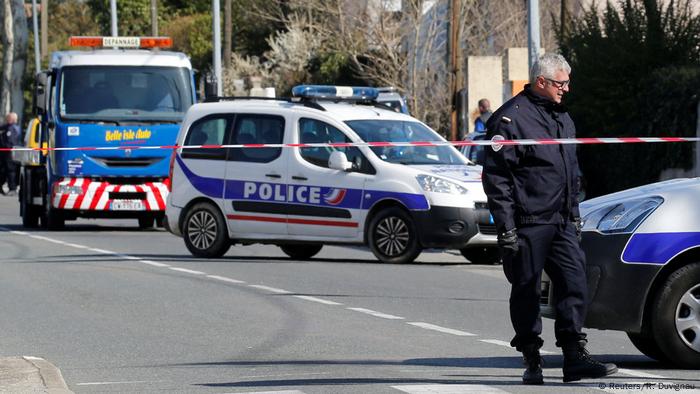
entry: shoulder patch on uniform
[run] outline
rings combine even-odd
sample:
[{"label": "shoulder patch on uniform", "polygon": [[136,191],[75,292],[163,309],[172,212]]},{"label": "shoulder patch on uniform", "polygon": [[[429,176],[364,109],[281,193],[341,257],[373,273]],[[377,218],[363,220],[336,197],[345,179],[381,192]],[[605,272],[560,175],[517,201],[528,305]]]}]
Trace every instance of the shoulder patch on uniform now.
[{"label": "shoulder patch on uniform", "polygon": [[503,146],[503,145],[497,143],[497,142],[506,140],[505,139],[505,137],[501,135],[494,135],[491,140],[493,144],[491,146],[494,152],[498,152]]},{"label": "shoulder patch on uniform", "polygon": [[502,121],[506,123],[511,123],[511,118],[504,116],[502,116],[501,118],[501,122]]}]

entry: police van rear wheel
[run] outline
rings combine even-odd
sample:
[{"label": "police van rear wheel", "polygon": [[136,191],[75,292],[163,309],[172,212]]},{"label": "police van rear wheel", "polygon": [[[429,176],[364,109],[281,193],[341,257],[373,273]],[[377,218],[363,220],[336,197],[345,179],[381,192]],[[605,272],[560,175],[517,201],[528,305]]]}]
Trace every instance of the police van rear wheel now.
[{"label": "police van rear wheel", "polygon": [[186,246],[191,253],[197,257],[210,258],[217,258],[223,256],[229,249],[231,245],[227,233],[226,224],[223,217],[217,208],[209,203],[197,203],[187,213],[183,226],[183,235]]},{"label": "police van rear wheel", "polygon": [[313,244],[290,244],[286,245],[280,245],[281,250],[291,258],[301,260],[309,259],[316,255],[322,249],[323,245]]},{"label": "police van rear wheel", "polygon": [[651,310],[652,332],[662,352],[678,366],[686,368],[700,369],[700,263],[693,263],[680,268],[671,274],[657,294]]},{"label": "police van rear wheel", "polygon": [[369,225],[368,241],[370,248],[376,257],[381,261],[385,263],[409,263],[414,261],[421,252],[421,246],[419,243],[415,226],[412,219],[408,213],[402,209],[394,207],[383,210],[374,215]]}]

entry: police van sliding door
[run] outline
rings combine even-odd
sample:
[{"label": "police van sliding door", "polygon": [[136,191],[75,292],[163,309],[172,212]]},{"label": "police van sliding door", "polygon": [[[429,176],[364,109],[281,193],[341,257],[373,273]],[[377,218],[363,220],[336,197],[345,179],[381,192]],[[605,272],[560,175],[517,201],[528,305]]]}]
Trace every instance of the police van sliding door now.
[{"label": "police van sliding door", "polygon": [[[225,202],[226,216],[234,237],[260,239],[268,239],[272,236],[287,236],[287,231],[285,206],[286,202],[286,185],[288,181],[288,173],[286,163],[286,149],[278,148],[231,148],[229,152],[226,169]],[[241,114],[235,116],[233,131],[230,144],[282,144],[285,133],[285,118],[278,116],[255,114]]]},{"label": "police van sliding door", "polygon": [[[288,220],[289,234],[324,239],[360,239],[365,213],[361,209],[361,205],[366,179],[371,176],[372,169],[368,162],[356,147],[335,148],[327,147],[312,147],[310,148],[293,148],[289,158],[289,173],[290,179],[288,191]],[[296,123],[295,142],[304,143],[343,143],[352,141],[340,130],[327,122],[316,119],[300,118]],[[333,150],[339,150],[345,153],[349,161],[355,163],[354,169],[347,171],[336,170],[328,168],[328,160]]]}]

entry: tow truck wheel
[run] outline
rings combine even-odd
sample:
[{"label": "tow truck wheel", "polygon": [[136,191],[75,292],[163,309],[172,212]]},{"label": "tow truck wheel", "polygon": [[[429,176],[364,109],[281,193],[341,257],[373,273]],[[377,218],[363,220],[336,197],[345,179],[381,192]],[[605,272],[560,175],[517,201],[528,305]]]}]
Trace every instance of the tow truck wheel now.
[{"label": "tow truck wheel", "polygon": [[25,228],[35,228],[39,226],[40,213],[37,207],[27,204],[24,193],[28,188],[21,187],[20,190],[19,195],[22,219],[22,223]]},{"label": "tow truck wheel", "polygon": [[154,217],[150,216],[144,216],[138,218],[138,223],[139,229],[143,230],[152,228],[154,225],[154,221],[155,221]]},{"label": "tow truck wheel", "polygon": [[643,334],[639,333],[632,333],[628,332],[627,335],[630,340],[635,347],[643,354],[651,358],[661,362],[666,362],[669,360],[661,350],[653,336]]},{"label": "tow truck wheel", "polygon": [[196,257],[211,258],[217,258],[223,256],[229,249],[231,245],[228,237],[226,224],[223,217],[217,208],[210,203],[203,202],[198,203],[191,207],[186,216],[183,225],[183,233],[185,244],[189,251]]},{"label": "tow truck wheel", "polygon": [[657,294],[653,302],[651,319],[653,335],[659,347],[664,354],[677,365],[685,368],[700,369],[700,262],[683,266],[671,274]]},{"label": "tow truck wheel", "polygon": [[46,213],[45,219],[47,229],[52,230],[62,230],[65,226],[65,219],[62,213],[55,210],[49,209]]},{"label": "tow truck wheel", "polygon": [[470,248],[464,248],[460,250],[461,254],[468,260],[473,264],[496,264],[500,263],[501,259],[501,254],[499,248],[475,247]]},{"label": "tow truck wheel", "polygon": [[410,215],[404,210],[397,207],[391,207],[380,211],[373,216],[369,224],[368,243],[373,253],[381,262],[397,264],[413,262],[422,251],[421,245],[418,240],[416,228]]},{"label": "tow truck wheel", "polygon": [[284,245],[280,245],[281,250],[291,258],[293,259],[302,260],[310,259],[318,253],[319,253],[323,246],[319,244],[286,244]]}]

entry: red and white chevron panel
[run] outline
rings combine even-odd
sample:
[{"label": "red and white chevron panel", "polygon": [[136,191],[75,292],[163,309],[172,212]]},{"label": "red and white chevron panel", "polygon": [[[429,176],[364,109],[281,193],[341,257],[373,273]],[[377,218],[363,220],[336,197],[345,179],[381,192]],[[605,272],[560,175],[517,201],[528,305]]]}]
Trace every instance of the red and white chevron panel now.
[{"label": "red and white chevron panel", "polygon": [[[164,211],[166,199],[169,193],[166,185],[161,182],[149,182],[134,185],[114,184],[104,181],[94,181],[88,178],[64,178],[54,184],[52,191],[51,201],[52,207],[60,209],[77,210],[91,210],[106,211],[115,210],[113,203],[116,200],[110,199],[110,192],[140,192],[145,193],[146,197],[144,200],[135,200],[140,201],[138,210],[153,211]],[[63,185],[81,188],[82,194],[70,193],[57,193],[58,185]]]}]

